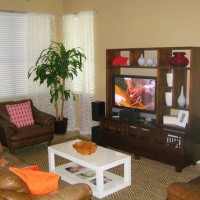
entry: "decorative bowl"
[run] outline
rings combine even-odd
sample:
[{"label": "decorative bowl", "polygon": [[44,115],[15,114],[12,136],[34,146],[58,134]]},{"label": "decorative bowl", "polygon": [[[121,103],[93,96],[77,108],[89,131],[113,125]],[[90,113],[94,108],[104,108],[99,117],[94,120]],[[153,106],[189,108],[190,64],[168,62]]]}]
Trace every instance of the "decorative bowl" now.
[{"label": "decorative bowl", "polygon": [[92,142],[82,141],[78,142],[77,141],[74,145],[73,143],[73,148],[75,148],[78,153],[85,155],[89,155],[95,152],[97,148],[97,147],[96,143]]}]

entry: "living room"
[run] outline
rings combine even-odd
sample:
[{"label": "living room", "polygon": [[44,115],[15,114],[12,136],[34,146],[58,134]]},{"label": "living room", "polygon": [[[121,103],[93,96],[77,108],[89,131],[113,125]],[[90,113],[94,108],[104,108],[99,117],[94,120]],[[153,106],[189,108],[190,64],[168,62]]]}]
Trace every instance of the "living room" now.
[{"label": "living room", "polygon": [[[170,1],[163,3],[164,2],[148,1],[128,1],[125,3],[120,1],[113,3],[113,1],[101,1],[101,4],[97,1],[78,2],[70,1],[46,1],[41,2],[36,0],[32,1],[15,1],[15,2],[1,0],[0,9],[6,11],[29,12],[39,12],[56,14],[56,25],[57,29],[56,36],[60,41],[62,37],[61,20],[62,14],[75,13],[88,10],[96,10],[94,15],[95,25],[94,34],[95,32],[95,63],[96,67],[95,80],[95,86],[96,90],[95,95],[95,99],[105,101],[106,97],[106,49],[121,48],[137,48],[160,47],[183,46],[198,46],[200,29],[197,23],[198,15],[197,7],[199,3],[197,0],[193,3],[186,1],[176,2]],[[80,122],[77,120],[77,127],[79,127]]]},{"label": "living room", "polygon": [[[17,0],[13,1],[9,0],[1,0],[0,5],[0,11],[26,12],[51,13],[56,14],[56,37],[58,41],[61,41],[62,35],[62,22],[61,17],[65,14],[78,13],[82,11],[93,10],[95,11],[94,17],[95,49],[95,91],[95,100],[106,101],[106,49],[125,48],[137,48],[160,47],[192,46],[199,47],[200,45],[199,37],[200,33],[200,29],[198,20],[200,17],[198,6],[200,6],[200,2],[196,0],[191,1],[181,0],[174,1],[170,0],[165,2],[152,0],[140,0],[142,1],[132,0],[121,1],[119,0],[90,0],[86,1],[76,0],[77,1],[69,0]],[[79,129],[80,125],[80,121],[76,120],[76,128]],[[145,69],[142,74],[148,74]],[[189,180],[189,176],[187,178],[182,180]]]}]

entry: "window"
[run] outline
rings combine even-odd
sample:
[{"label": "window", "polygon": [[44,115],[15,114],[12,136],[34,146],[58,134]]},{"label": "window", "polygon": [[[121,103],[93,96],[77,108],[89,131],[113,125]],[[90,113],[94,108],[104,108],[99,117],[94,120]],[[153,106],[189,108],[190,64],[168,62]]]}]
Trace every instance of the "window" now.
[{"label": "window", "polygon": [[28,80],[27,72],[30,67],[34,65],[41,51],[49,46],[50,42],[55,36],[55,20],[53,15],[32,13],[27,14],[19,13],[12,13],[0,12],[0,74],[0,99],[23,97],[30,95],[42,93],[47,89],[43,87],[39,87],[37,83],[32,80]]},{"label": "window", "polygon": [[27,45],[27,30],[26,28],[27,24],[27,20],[25,14],[13,13],[0,13],[0,28],[1,26],[0,33],[0,98],[17,97],[26,95],[28,91],[27,84],[28,86],[27,71],[27,49],[26,51]]}]

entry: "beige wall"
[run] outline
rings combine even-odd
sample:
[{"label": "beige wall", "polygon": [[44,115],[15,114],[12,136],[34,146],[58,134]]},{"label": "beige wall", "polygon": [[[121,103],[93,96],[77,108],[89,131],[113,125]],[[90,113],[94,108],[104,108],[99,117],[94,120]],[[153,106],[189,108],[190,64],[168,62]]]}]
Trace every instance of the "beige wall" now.
[{"label": "beige wall", "polygon": [[25,12],[30,11],[52,13],[57,13],[62,14],[63,10],[63,0],[0,0],[0,10],[20,11],[24,11]]},{"label": "beige wall", "polygon": [[56,15],[56,25],[57,33],[56,31],[57,40],[61,40],[61,19],[63,12],[63,0],[0,0],[0,11],[8,11],[27,12],[52,13]]},{"label": "beige wall", "polygon": [[175,46],[200,46],[200,11],[199,13],[200,4],[200,0],[166,0],[168,1],[160,0],[89,0],[85,1],[81,0],[64,0],[64,13],[76,13],[85,10],[92,9],[96,9],[95,20],[96,46],[96,62],[97,66],[96,85],[98,91],[96,96],[97,100],[105,100],[105,50],[109,48],[144,47]]}]

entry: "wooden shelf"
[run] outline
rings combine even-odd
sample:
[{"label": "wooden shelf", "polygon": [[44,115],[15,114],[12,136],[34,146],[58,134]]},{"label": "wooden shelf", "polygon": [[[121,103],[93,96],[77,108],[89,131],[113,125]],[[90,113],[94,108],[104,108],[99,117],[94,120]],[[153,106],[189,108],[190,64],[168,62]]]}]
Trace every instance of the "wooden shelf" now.
[{"label": "wooden shelf", "polygon": [[[146,77],[149,73],[148,69],[155,73],[157,78],[156,96],[156,120],[154,130],[153,132],[156,132],[156,128],[159,132],[166,131],[163,129],[169,128],[175,131],[184,131],[185,133],[182,137],[184,141],[184,145],[181,148],[181,154],[180,152],[176,154],[178,160],[176,164],[179,168],[195,162],[200,159],[200,145],[192,145],[196,143],[200,144],[200,125],[199,121],[200,117],[200,93],[197,89],[196,86],[200,85],[200,47],[155,47],[153,48],[133,48],[111,49],[106,49],[106,114],[110,116],[113,112],[112,103],[112,77],[115,75],[126,75],[126,69],[136,69],[142,72],[143,76],[145,76],[145,71],[147,71]],[[163,124],[163,116],[172,114],[174,110],[178,112],[180,110],[184,110],[189,112],[189,117],[187,126],[185,129],[174,126],[167,126]],[[172,67],[169,62],[172,56],[175,51],[184,51],[189,60],[188,66],[184,67]],[[157,57],[157,66],[139,66],[137,62],[141,54],[147,55],[150,51]],[[112,61],[118,56],[125,53],[128,55],[130,65],[126,66],[113,66]],[[115,133],[120,137],[114,140],[117,142],[112,142],[115,132],[112,127],[112,139],[109,145],[120,148],[123,144],[124,134],[128,130],[124,129],[121,134],[121,130]],[[183,108],[179,108],[177,101],[181,90],[181,86],[184,86],[184,93],[187,105]],[[165,92],[172,92],[172,106],[166,106],[165,97]],[[173,86],[169,87],[167,84],[166,75],[168,73],[173,73]],[[156,159],[155,150],[152,146],[152,152],[149,148],[148,153],[152,159]],[[146,155],[144,151],[141,147],[139,151],[136,147],[136,155]],[[165,146],[158,150],[162,152],[162,148],[166,155],[171,151]],[[175,165],[174,157],[172,155],[170,160],[166,162]],[[119,125],[116,119],[113,126],[120,125],[121,121]],[[143,127],[143,125],[137,123],[137,127]],[[132,140],[132,141],[136,146],[140,144]],[[165,162],[165,158],[160,158],[161,162]],[[152,134],[151,130],[149,134]]]}]

